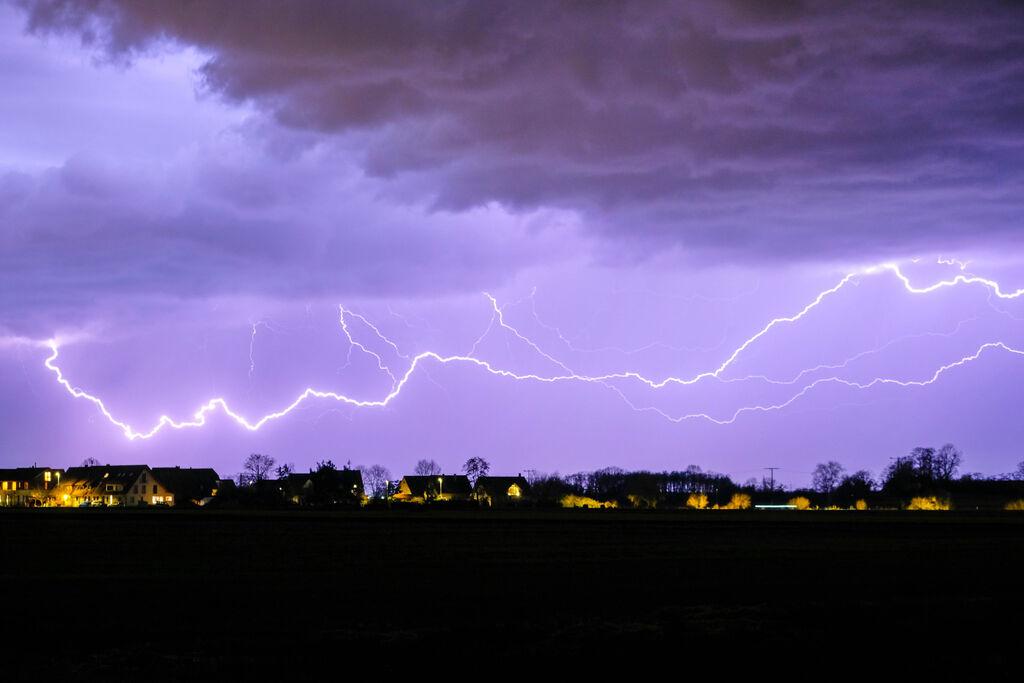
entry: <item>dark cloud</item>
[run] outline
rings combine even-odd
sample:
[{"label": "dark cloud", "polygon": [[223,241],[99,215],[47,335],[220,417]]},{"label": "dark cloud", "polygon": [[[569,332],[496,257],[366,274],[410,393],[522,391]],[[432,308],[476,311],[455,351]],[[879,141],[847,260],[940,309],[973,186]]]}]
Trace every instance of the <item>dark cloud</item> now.
[{"label": "dark cloud", "polygon": [[115,60],[126,59],[167,41],[196,46],[210,56],[202,70],[205,87],[232,102],[251,103],[286,128],[355,148],[360,168],[442,208],[459,211],[496,201],[518,209],[561,207],[578,210],[605,235],[644,244],[671,241],[736,256],[845,257],[851,253],[953,247],[1014,239],[1024,205],[1020,156],[1024,133],[1024,13],[1020,5],[988,3],[825,3],[427,2],[244,2],[163,3],[106,0],[24,2],[32,30],[74,32]]},{"label": "dark cloud", "polygon": [[37,176],[14,173],[0,174],[0,304],[0,325],[19,329],[29,311],[46,311],[73,316],[67,320],[88,319],[93,304],[130,299],[174,300],[236,295],[305,300],[337,296],[436,295],[495,286],[524,266],[561,258],[564,251],[557,231],[534,231],[529,216],[514,217],[494,207],[459,215],[376,201],[375,183],[345,170],[327,174],[308,160],[231,159],[233,150],[205,150],[197,157],[166,165],[111,164],[99,159],[78,156]]}]

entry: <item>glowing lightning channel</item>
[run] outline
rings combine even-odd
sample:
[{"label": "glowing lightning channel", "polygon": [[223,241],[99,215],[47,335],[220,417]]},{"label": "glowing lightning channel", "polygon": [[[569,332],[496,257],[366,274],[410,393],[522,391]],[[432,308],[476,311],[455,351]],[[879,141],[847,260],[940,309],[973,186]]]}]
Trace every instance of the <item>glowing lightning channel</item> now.
[{"label": "glowing lightning channel", "polygon": [[[1002,342],[986,342],[974,353],[942,366],[927,380],[902,380],[878,377],[864,384],[836,377],[820,378],[805,386],[784,402],[762,406],[745,406],[737,409],[730,418],[716,418],[705,413],[672,416],[657,408],[634,406],[618,388],[608,384],[611,380],[626,379],[636,380],[652,388],[661,388],[670,383],[689,385],[708,378],[719,378],[745,350],[777,326],[798,322],[828,298],[862,275],[870,275],[885,271],[893,272],[911,294],[925,294],[960,284],[981,284],[1001,299],[1014,299],[1024,294],[1024,289],[1004,293],[996,281],[964,274],[923,287],[915,287],[895,263],[886,263],[846,275],[836,285],[821,292],[794,315],[774,318],[741,344],[716,368],[687,378],[669,377],[656,381],[631,370],[595,376],[578,375],[504,320],[503,309],[491,295],[487,295],[492,305],[492,316],[487,329],[475,342],[470,354],[444,356],[432,351],[421,352],[410,359],[399,352],[399,348],[363,317],[339,307],[339,322],[352,346],[377,359],[378,368],[389,375],[393,381],[391,391],[381,399],[360,399],[336,392],[307,388],[284,408],[266,415],[253,422],[232,410],[224,398],[211,398],[195,412],[190,420],[179,421],[163,414],[149,431],[137,431],[111,413],[101,399],[74,386],[66,379],[56,361],[59,355],[59,344],[55,339],[43,343],[52,352],[43,363],[71,396],[91,403],[130,440],[151,438],[166,427],[179,429],[203,427],[210,413],[218,409],[247,430],[256,431],[269,422],[284,417],[309,398],[329,399],[360,408],[385,407],[395,399],[421,364],[428,360],[442,364],[461,363],[473,365],[495,376],[542,383],[581,382],[609,386],[637,411],[652,410],[675,422],[692,419],[704,419],[717,424],[730,424],[745,412],[768,412],[784,409],[822,383],[838,383],[861,390],[884,384],[894,384],[902,387],[925,386],[933,383],[947,371],[976,360],[987,350],[998,349],[1016,355],[1024,355],[1024,351],[1009,346]],[[545,376],[533,373],[518,373],[496,367],[487,361],[473,356],[479,344],[493,328],[495,322],[534,349],[537,353],[563,370],[565,374]],[[345,315],[350,315],[367,325],[377,336],[410,362],[401,377],[395,375],[379,355],[354,338],[347,324]]]}]

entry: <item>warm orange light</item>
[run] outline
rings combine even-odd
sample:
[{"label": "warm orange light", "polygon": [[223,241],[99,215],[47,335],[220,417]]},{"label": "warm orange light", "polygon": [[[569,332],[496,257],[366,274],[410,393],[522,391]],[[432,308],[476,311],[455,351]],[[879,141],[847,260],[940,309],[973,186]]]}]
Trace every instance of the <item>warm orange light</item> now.
[{"label": "warm orange light", "polygon": [[950,510],[951,506],[948,500],[940,499],[934,496],[928,497],[916,497],[912,498],[907,508],[909,510]]},{"label": "warm orange light", "polygon": [[705,509],[708,504],[708,499],[706,495],[701,493],[693,493],[695,494],[690,494],[686,502],[686,506],[693,509]]},{"label": "warm orange light", "polygon": [[811,506],[811,501],[807,498],[803,496],[797,496],[790,500],[789,500],[788,504],[794,506],[798,510],[808,510]]},{"label": "warm orange light", "polygon": [[861,511],[868,509],[868,505],[865,499],[859,499],[855,502],[854,507],[855,509]]},{"label": "warm orange light", "polygon": [[579,507],[586,508],[618,508],[617,502],[613,501],[601,501],[585,496],[579,496],[570,494],[563,497],[560,501],[561,506],[565,508],[575,508]]},{"label": "warm orange light", "polygon": [[751,508],[752,504],[751,497],[747,494],[741,493],[737,493],[732,496],[730,500],[726,505],[722,506],[722,509],[738,509],[742,510]]}]

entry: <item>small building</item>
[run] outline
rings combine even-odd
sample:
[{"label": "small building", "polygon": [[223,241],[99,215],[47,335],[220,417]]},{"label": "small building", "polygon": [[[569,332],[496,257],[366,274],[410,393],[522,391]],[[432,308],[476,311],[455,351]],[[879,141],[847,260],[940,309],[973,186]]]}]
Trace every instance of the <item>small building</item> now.
[{"label": "small building", "polygon": [[59,485],[63,471],[59,469],[33,466],[20,468],[0,469],[0,507],[32,507],[45,506],[54,504],[56,490]]},{"label": "small building", "polygon": [[399,484],[397,493],[392,496],[393,500],[401,502],[420,503],[435,501],[462,501],[469,500],[473,493],[469,478],[465,475],[411,475],[403,477]]},{"label": "small building", "polygon": [[490,507],[499,507],[520,504],[529,498],[529,484],[523,476],[482,476],[477,479],[473,492],[473,497],[483,505]]},{"label": "small building", "polygon": [[286,498],[289,502],[299,505],[342,505],[361,504],[364,499],[364,489],[361,472],[357,469],[341,468],[343,469],[325,468],[308,473],[290,473],[282,481]]},{"label": "small building", "polygon": [[211,468],[183,468],[177,467],[158,467],[152,468],[153,475],[157,482],[168,490],[172,496],[173,504],[180,506],[189,504],[202,506],[206,504],[216,496],[220,485],[220,478],[216,471]]},{"label": "small building", "polygon": [[68,468],[62,477],[58,493],[58,504],[66,506],[101,506],[174,505],[174,494],[155,477],[148,465],[104,465]]}]

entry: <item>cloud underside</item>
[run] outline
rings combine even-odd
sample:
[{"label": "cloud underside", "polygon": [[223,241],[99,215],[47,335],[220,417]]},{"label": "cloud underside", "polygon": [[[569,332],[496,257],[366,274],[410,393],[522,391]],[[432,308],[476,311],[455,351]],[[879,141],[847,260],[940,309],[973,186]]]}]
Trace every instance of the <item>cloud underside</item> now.
[{"label": "cloud underside", "polygon": [[[311,289],[346,285],[321,273],[325,244],[384,264],[400,243],[414,262],[453,273],[453,287],[476,278],[458,276],[458,237],[432,245],[429,225],[388,234],[368,207],[361,222],[379,227],[360,233],[330,196],[330,178],[355,173],[371,184],[378,202],[424,207],[424,216],[454,216],[496,205],[509,212],[569,211],[609,250],[642,256],[671,246],[727,260],[845,259],[919,250],[1002,246],[1016,241],[1022,214],[1021,149],[1024,138],[1024,9],[1010,4],[933,4],[926,8],[897,3],[692,3],[359,2],[254,2],[152,3],[111,0],[25,0],[30,31],[77,34],[90,49],[118,62],[170,45],[193,46],[209,57],[201,70],[203,87],[230,103],[251,105],[265,121],[248,132],[287,165],[311,149],[319,150],[315,168],[302,167],[318,198],[311,204],[303,189],[287,190],[289,172],[201,159],[193,171],[213,181],[184,188],[185,196],[137,216],[115,189],[102,196],[86,167],[57,170],[65,196],[69,174],[87,188],[95,230],[110,231],[144,250],[160,243],[163,256],[183,249],[170,268],[196,268],[187,279],[200,289],[212,272],[239,260],[255,266],[272,255],[303,267]],[[0,178],[0,191],[20,203],[27,248],[45,249],[47,236],[28,218],[56,179]],[[492,238],[473,255],[481,268],[536,258],[535,251]],[[62,216],[52,216],[53,234],[61,234]]]}]

